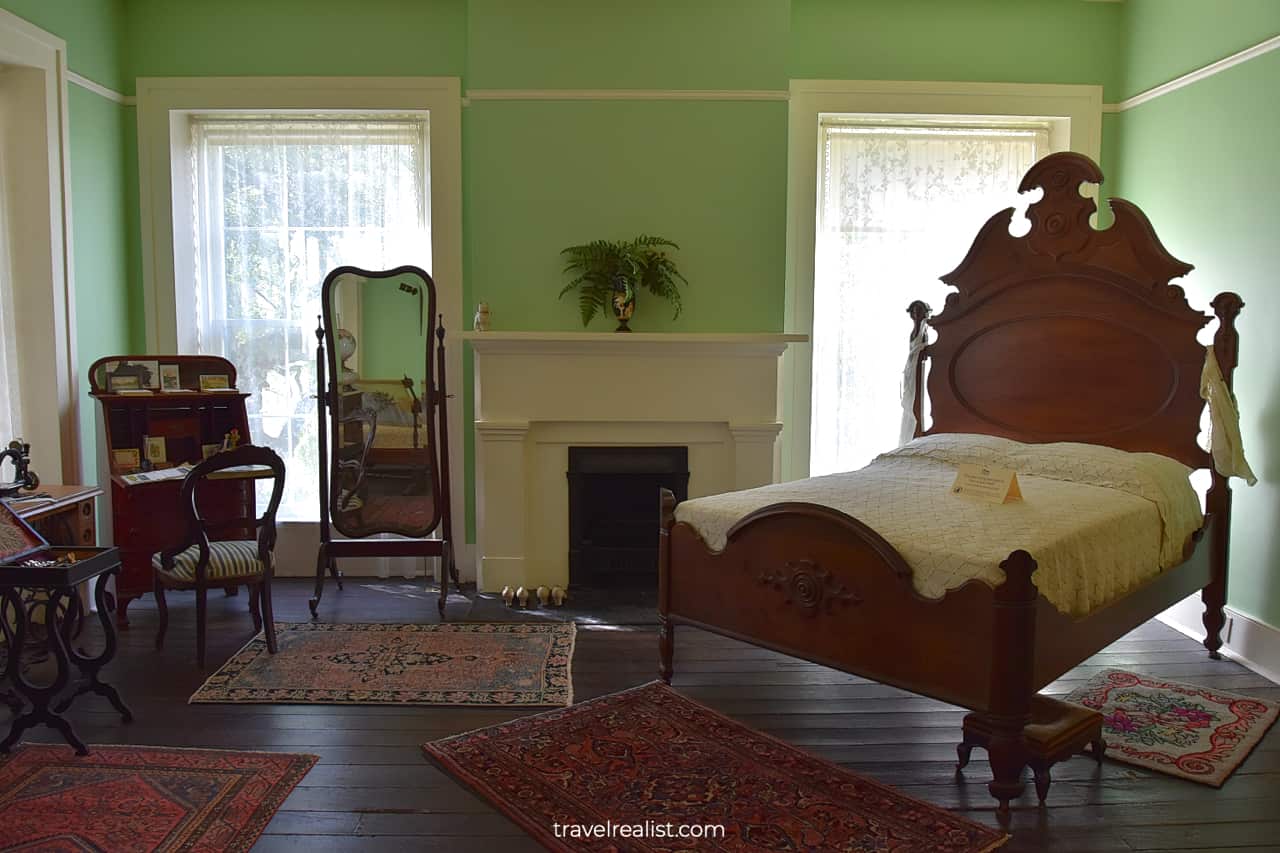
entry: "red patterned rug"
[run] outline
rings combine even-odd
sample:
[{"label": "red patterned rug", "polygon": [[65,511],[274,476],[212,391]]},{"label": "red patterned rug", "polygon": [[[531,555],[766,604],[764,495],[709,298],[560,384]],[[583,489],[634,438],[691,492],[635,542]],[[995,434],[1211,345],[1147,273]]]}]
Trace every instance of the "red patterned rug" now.
[{"label": "red patterned rug", "polygon": [[1105,757],[1218,787],[1239,767],[1276,719],[1280,708],[1276,703],[1177,682],[1164,681],[1120,670],[1105,670],[1065,698],[1069,701],[1100,711],[1104,718]]},{"label": "red patterned rug", "polygon": [[572,622],[556,623],[341,624],[311,623],[277,623],[277,654],[269,655],[263,637],[255,638],[206,681],[189,700],[194,703],[391,704],[411,705],[562,706],[572,702],[571,668],[576,628]]},{"label": "red patterned rug", "polygon": [[315,755],[94,745],[89,756],[77,757],[68,746],[24,745],[9,756],[0,756],[0,838],[1,850],[76,851],[209,851],[248,851],[288,795],[317,760]]},{"label": "red patterned rug", "polygon": [[423,745],[427,754],[553,851],[736,851],[825,850],[976,853],[996,849],[1008,839],[1003,833],[952,814],[822,760],[725,717],[656,682],[565,708]]}]

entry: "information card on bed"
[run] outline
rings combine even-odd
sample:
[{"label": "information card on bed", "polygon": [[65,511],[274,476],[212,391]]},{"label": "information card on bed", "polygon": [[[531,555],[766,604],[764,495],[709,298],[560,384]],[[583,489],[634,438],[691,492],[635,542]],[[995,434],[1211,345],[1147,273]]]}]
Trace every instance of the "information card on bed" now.
[{"label": "information card on bed", "polygon": [[959,464],[956,478],[951,488],[952,494],[984,502],[999,504],[1022,500],[1015,470],[970,464]]}]

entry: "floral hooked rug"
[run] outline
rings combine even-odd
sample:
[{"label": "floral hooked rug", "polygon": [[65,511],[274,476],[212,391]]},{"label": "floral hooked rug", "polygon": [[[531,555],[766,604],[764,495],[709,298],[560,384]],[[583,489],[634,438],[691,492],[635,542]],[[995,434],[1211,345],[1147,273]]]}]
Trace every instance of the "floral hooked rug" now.
[{"label": "floral hooked rug", "polygon": [[942,851],[977,853],[994,849],[1006,841],[1004,833],[960,817],[817,758],[689,700],[656,682],[568,707],[423,745],[427,754],[553,851],[793,850]]},{"label": "floral hooked rug", "polygon": [[256,637],[204,683],[189,700],[194,703],[377,704],[499,706],[564,706],[572,702],[571,668],[576,627],[571,623],[332,624],[328,623],[277,623],[278,653],[269,655],[263,637]]},{"label": "floral hooked rug", "polygon": [[315,762],[316,755],[121,746],[93,746],[90,755],[78,758],[68,746],[25,745],[9,756],[0,756],[0,850],[85,851],[248,851],[282,803]]},{"label": "floral hooked rug", "polygon": [[1101,712],[1108,758],[1218,787],[1238,768],[1276,719],[1280,707],[1275,703],[1177,682],[1164,681],[1120,670],[1104,670],[1065,699]]}]

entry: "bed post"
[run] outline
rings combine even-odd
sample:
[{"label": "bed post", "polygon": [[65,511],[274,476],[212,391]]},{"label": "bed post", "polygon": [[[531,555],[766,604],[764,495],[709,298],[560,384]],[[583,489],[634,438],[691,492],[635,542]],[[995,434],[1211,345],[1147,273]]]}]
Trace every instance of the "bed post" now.
[{"label": "bed post", "polygon": [[[1228,478],[1213,470],[1212,484],[1206,498],[1207,510],[1213,520],[1209,535],[1211,580],[1202,591],[1202,601],[1205,607],[1202,619],[1207,634],[1203,642],[1212,659],[1220,659],[1221,632],[1224,627],[1228,572],[1230,521],[1232,496]],[[1214,353],[1227,387],[1233,389],[1233,373],[1238,361],[1238,334],[1235,327],[1235,320],[1244,304],[1240,296],[1233,292],[1222,292],[1210,302],[1220,323],[1213,340]]]},{"label": "bed post", "polygon": [[993,619],[990,712],[986,717],[992,733],[986,748],[994,779],[988,785],[989,793],[999,801],[999,813],[1007,813],[1009,800],[1019,797],[1025,788],[1022,776],[1029,758],[1023,737],[1024,727],[1030,723],[1034,679],[1035,620],[1038,591],[1031,578],[1038,565],[1028,552],[1016,549],[1000,566],[1006,579],[994,592],[995,605]]},{"label": "bed post", "polygon": [[660,488],[659,572],[659,587],[658,598],[660,677],[663,682],[670,683],[673,673],[674,625],[669,621],[670,597],[670,557],[671,539],[669,533],[675,522],[674,515],[676,500],[673,492],[665,488]]},{"label": "bed post", "polygon": [[[915,434],[917,438],[923,431],[922,417],[923,379],[923,367],[926,354],[923,350],[917,357],[914,367],[915,379],[915,391],[912,403],[912,412],[916,423]],[[931,309],[928,304],[920,300],[915,300],[908,306],[907,311],[912,321],[912,329],[910,341],[914,341],[931,315]]]}]

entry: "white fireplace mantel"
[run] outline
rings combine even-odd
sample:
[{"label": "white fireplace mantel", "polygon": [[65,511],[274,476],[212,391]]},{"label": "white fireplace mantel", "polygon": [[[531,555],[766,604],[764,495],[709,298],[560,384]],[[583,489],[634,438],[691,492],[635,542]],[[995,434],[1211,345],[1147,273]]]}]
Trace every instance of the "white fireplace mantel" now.
[{"label": "white fireplace mantel", "polygon": [[477,567],[479,589],[492,592],[507,586],[568,585],[568,447],[685,445],[689,450],[691,497],[763,485],[778,479],[777,437],[781,429],[778,399],[778,361],[788,343],[807,341],[806,335],[766,333],[722,334],[523,332],[489,331],[457,334],[475,348],[474,394],[476,439]]}]

